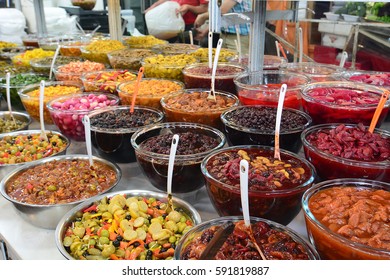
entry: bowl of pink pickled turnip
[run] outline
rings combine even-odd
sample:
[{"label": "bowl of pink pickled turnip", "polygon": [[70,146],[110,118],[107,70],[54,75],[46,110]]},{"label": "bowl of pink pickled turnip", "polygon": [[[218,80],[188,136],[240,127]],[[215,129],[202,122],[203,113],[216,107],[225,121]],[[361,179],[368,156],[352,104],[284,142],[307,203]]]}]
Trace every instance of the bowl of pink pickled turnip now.
[{"label": "bowl of pink pickled turnip", "polygon": [[[387,90],[384,88],[360,83],[336,81],[328,81],[309,84],[302,89],[302,103],[303,111],[310,115],[313,121],[313,125],[328,123],[343,123],[356,124],[360,123],[369,126],[382,95]],[[377,127],[380,127],[387,115],[390,107],[390,100],[387,100],[377,122]]]},{"label": "bowl of pink pickled turnip", "polygon": [[113,94],[93,93],[83,93],[81,94],[75,94],[61,97],[51,100],[47,105],[51,117],[56,125],[62,133],[71,139],[77,141],[85,141],[85,133],[84,126],[82,122],[83,117],[93,110],[103,108],[110,106],[118,105],[120,101],[119,97]]}]

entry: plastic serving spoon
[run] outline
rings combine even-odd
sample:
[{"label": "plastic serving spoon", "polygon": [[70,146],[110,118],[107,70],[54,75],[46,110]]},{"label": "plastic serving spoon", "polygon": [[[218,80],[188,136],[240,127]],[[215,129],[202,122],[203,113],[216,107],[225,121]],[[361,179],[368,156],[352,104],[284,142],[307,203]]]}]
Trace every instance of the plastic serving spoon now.
[{"label": "plastic serving spoon", "polygon": [[44,99],[45,81],[41,79],[40,86],[39,105],[40,119],[41,135],[40,135],[43,140],[48,141],[48,140],[47,136],[45,132],[44,119]]},{"label": "plastic serving spoon", "polygon": [[92,147],[91,142],[91,136],[90,123],[90,119],[88,115],[84,115],[83,120],[83,122],[85,130],[85,135],[86,147],[89,160],[90,167],[94,166],[93,165]]},{"label": "plastic serving spoon", "polygon": [[345,63],[348,57],[348,53],[345,51],[343,51],[341,57],[339,67],[344,68]]},{"label": "plastic serving spoon", "polygon": [[248,175],[249,165],[247,160],[241,160],[240,163],[240,187],[241,201],[244,220],[245,225],[248,230],[249,237],[256,248],[260,255],[263,260],[266,260],[266,258],[260,247],[258,245],[254,237],[252,229],[250,220],[248,194]]},{"label": "plastic serving spoon", "polygon": [[53,58],[50,69],[49,78],[51,81],[52,77],[53,70],[55,63],[55,62],[59,53],[61,47],[59,44],[57,47],[54,55]]},{"label": "plastic serving spoon", "polygon": [[287,88],[287,84],[282,84],[281,88],[280,88],[278,104],[276,117],[275,132],[275,138],[274,157],[276,159],[281,160],[280,153],[280,147],[279,143],[280,137],[280,128],[282,113],[285,96]]},{"label": "plastic serving spoon", "polygon": [[132,98],[131,106],[130,109],[130,113],[132,113],[134,112],[134,108],[136,99],[139,89],[139,85],[143,75],[144,71],[144,67],[140,67],[137,78],[136,83],[134,88],[134,92]]},{"label": "plastic serving spoon", "polygon": [[390,94],[390,91],[386,90],[383,91],[385,92],[383,92],[377,107],[375,111],[368,130],[372,134],[374,130],[378,121],[379,117]]},{"label": "plastic serving spoon", "polygon": [[214,99],[212,100],[216,101],[215,92],[215,79],[218,62],[219,56],[223,41],[223,39],[219,39],[217,45],[214,61],[212,69],[211,84],[211,88],[210,93],[207,98],[210,99]]},{"label": "plastic serving spoon", "polygon": [[9,112],[12,120],[13,120],[14,124],[16,123],[15,119],[12,112],[11,102],[10,91],[10,74],[8,71],[6,74],[6,94],[8,109]]},{"label": "plastic serving spoon", "polygon": [[175,134],[174,134],[172,139],[169,157],[168,166],[167,186],[168,202],[168,208],[172,210],[173,210],[172,193],[172,180],[174,164],[176,153],[177,148],[179,140],[179,135]]}]

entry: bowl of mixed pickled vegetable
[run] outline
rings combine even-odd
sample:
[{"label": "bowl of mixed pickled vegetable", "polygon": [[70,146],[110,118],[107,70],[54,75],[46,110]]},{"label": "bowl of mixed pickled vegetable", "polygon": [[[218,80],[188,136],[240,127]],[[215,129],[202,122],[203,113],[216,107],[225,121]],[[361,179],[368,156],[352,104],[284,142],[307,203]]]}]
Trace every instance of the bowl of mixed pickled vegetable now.
[{"label": "bowl of mixed pickled vegetable", "polygon": [[168,207],[167,194],[158,192],[138,190],[127,190],[101,195],[80,204],[67,213],[58,224],[55,235],[57,247],[63,256],[68,259],[85,260],[166,260],[173,259],[176,246],[183,235],[188,231],[201,222],[200,214],[189,204],[183,200],[173,197],[173,209]]},{"label": "bowl of mixed pickled vegetable", "polygon": [[46,131],[47,140],[41,138],[41,130],[19,130],[21,131],[7,132],[0,134],[0,178],[5,177],[10,172],[28,163],[32,163],[41,159],[58,155],[65,154],[70,144],[70,141],[67,137],[60,133],[55,131]]},{"label": "bowl of mixed pickled vegetable", "polygon": [[89,199],[110,191],[117,185],[121,178],[122,173],[119,167],[114,163],[110,162],[98,157],[93,157],[92,165],[90,165],[88,155],[76,154],[70,155],[58,155],[43,159],[27,164],[15,169],[7,174],[2,180],[0,184],[0,193],[6,200],[12,204],[23,219],[36,227],[54,230],[63,216],[77,205]]}]

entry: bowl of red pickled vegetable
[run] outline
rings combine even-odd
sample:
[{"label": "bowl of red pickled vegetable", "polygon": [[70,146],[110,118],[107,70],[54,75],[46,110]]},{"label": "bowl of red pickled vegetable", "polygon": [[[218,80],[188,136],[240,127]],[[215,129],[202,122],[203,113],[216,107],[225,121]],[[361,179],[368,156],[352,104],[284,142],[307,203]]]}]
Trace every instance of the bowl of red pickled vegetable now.
[{"label": "bowl of red pickled vegetable", "polygon": [[389,232],[389,227],[388,210],[390,206],[390,186],[389,181],[381,181],[362,179],[344,178],[324,181],[317,184],[304,193],[302,200],[302,207],[304,214],[308,236],[322,259],[331,260],[371,260],[390,259],[390,248],[388,240]]},{"label": "bowl of red pickled vegetable", "polygon": [[300,211],[300,201],[303,194],[314,182],[316,175],[313,165],[304,158],[285,150],[281,149],[281,160],[274,159],[274,148],[269,146],[252,145],[244,145],[224,148],[214,152],[205,157],[201,164],[201,170],[206,182],[206,186],[209,196],[214,207],[220,216],[227,216],[242,215],[240,189],[240,183],[239,166],[240,160],[244,159],[248,161],[250,166],[248,183],[249,193],[249,211],[251,216],[267,219],[286,225],[290,223]]},{"label": "bowl of red pickled vegetable", "polygon": [[304,86],[310,82],[310,78],[305,75],[296,73],[278,70],[262,70],[264,71],[247,72],[237,75],[234,80],[240,102],[244,105],[264,105],[277,107],[280,89],[283,83],[287,85],[287,89],[284,101],[284,106],[290,108],[297,109],[301,109],[302,106],[301,101],[301,92]]},{"label": "bowl of red pickled vegetable", "polygon": [[[311,116],[313,120],[313,124],[336,123],[362,123],[365,125],[370,125],[372,119],[377,106],[382,95],[386,89],[361,83],[334,81],[309,84],[302,90],[302,100],[303,110]],[[377,127],[380,127],[387,115],[390,107],[390,100],[387,100],[378,120]]]},{"label": "bowl of red pickled vegetable", "polygon": [[[201,259],[222,260],[262,260],[262,257],[254,245],[254,241],[259,246],[266,260],[315,260],[319,259],[319,255],[309,242],[306,241],[290,228],[275,222],[261,218],[251,217],[250,220],[254,239],[251,239],[242,216],[228,216],[213,219],[202,223],[192,228],[183,236],[175,250],[175,260],[197,260]],[[232,222],[234,228],[231,233],[225,237],[226,239],[218,250],[214,254],[201,255],[208,246],[213,246],[211,243],[214,238],[220,238],[214,235],[219,229]]]},{"label": "bowl of red pickled vegetable", "polygon": [[368,127],[361,124],[347,124],[339,123],[337,124],[325,124],[313,126],[304,130],[301,135],[305,157],[315,166],[318,176],[323,180],[343,178],[362,178],[390,182],[390,135],[389,131],[379,129],[375,129],[372,134],[368,131]]},{"label": "bowl of red pickled vegetable", "polygon": [[311,62],[301,62],[299,63],[285,63],[281,65],[280,69],[285,71],[297,73],[307,75],[311,80],[311,82],[318,82],[331,81],[338,80],[337,76],[342,73],[344,69],[338,66],[334,65],[321,63]]},{"label": "bowl of red pickled vegetable", "polygon": [[168,208],[167,193],[141,190],[136,189],[107,193],[83,202],[65,214],[58,224],[55,234],[57,247],[64,257],[71,260],[172,260],[177,245],[184,234],[202,221],[198,211],[186,201],[173,196],[173,210]]}]

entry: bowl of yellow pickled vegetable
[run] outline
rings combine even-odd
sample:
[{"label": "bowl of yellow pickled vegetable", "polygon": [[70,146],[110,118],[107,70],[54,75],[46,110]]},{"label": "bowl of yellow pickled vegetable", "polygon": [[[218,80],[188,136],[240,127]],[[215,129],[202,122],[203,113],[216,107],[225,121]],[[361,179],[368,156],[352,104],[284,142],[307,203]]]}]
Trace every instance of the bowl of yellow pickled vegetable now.
[{"label": "bowl of yellow pickled vegetable", "polygon": [[107,193],[83,202],[64,215],[58,224],[55,233],[57,248],[66,259],[75,260],[166,260],[173,259],[176,246],[183,235],[197,224],[201,223],[201,218],[196,209],[185,201],[173,196],[173,207],[168,207],[167,193],[142,190],[127,190],[117,192]]}]

